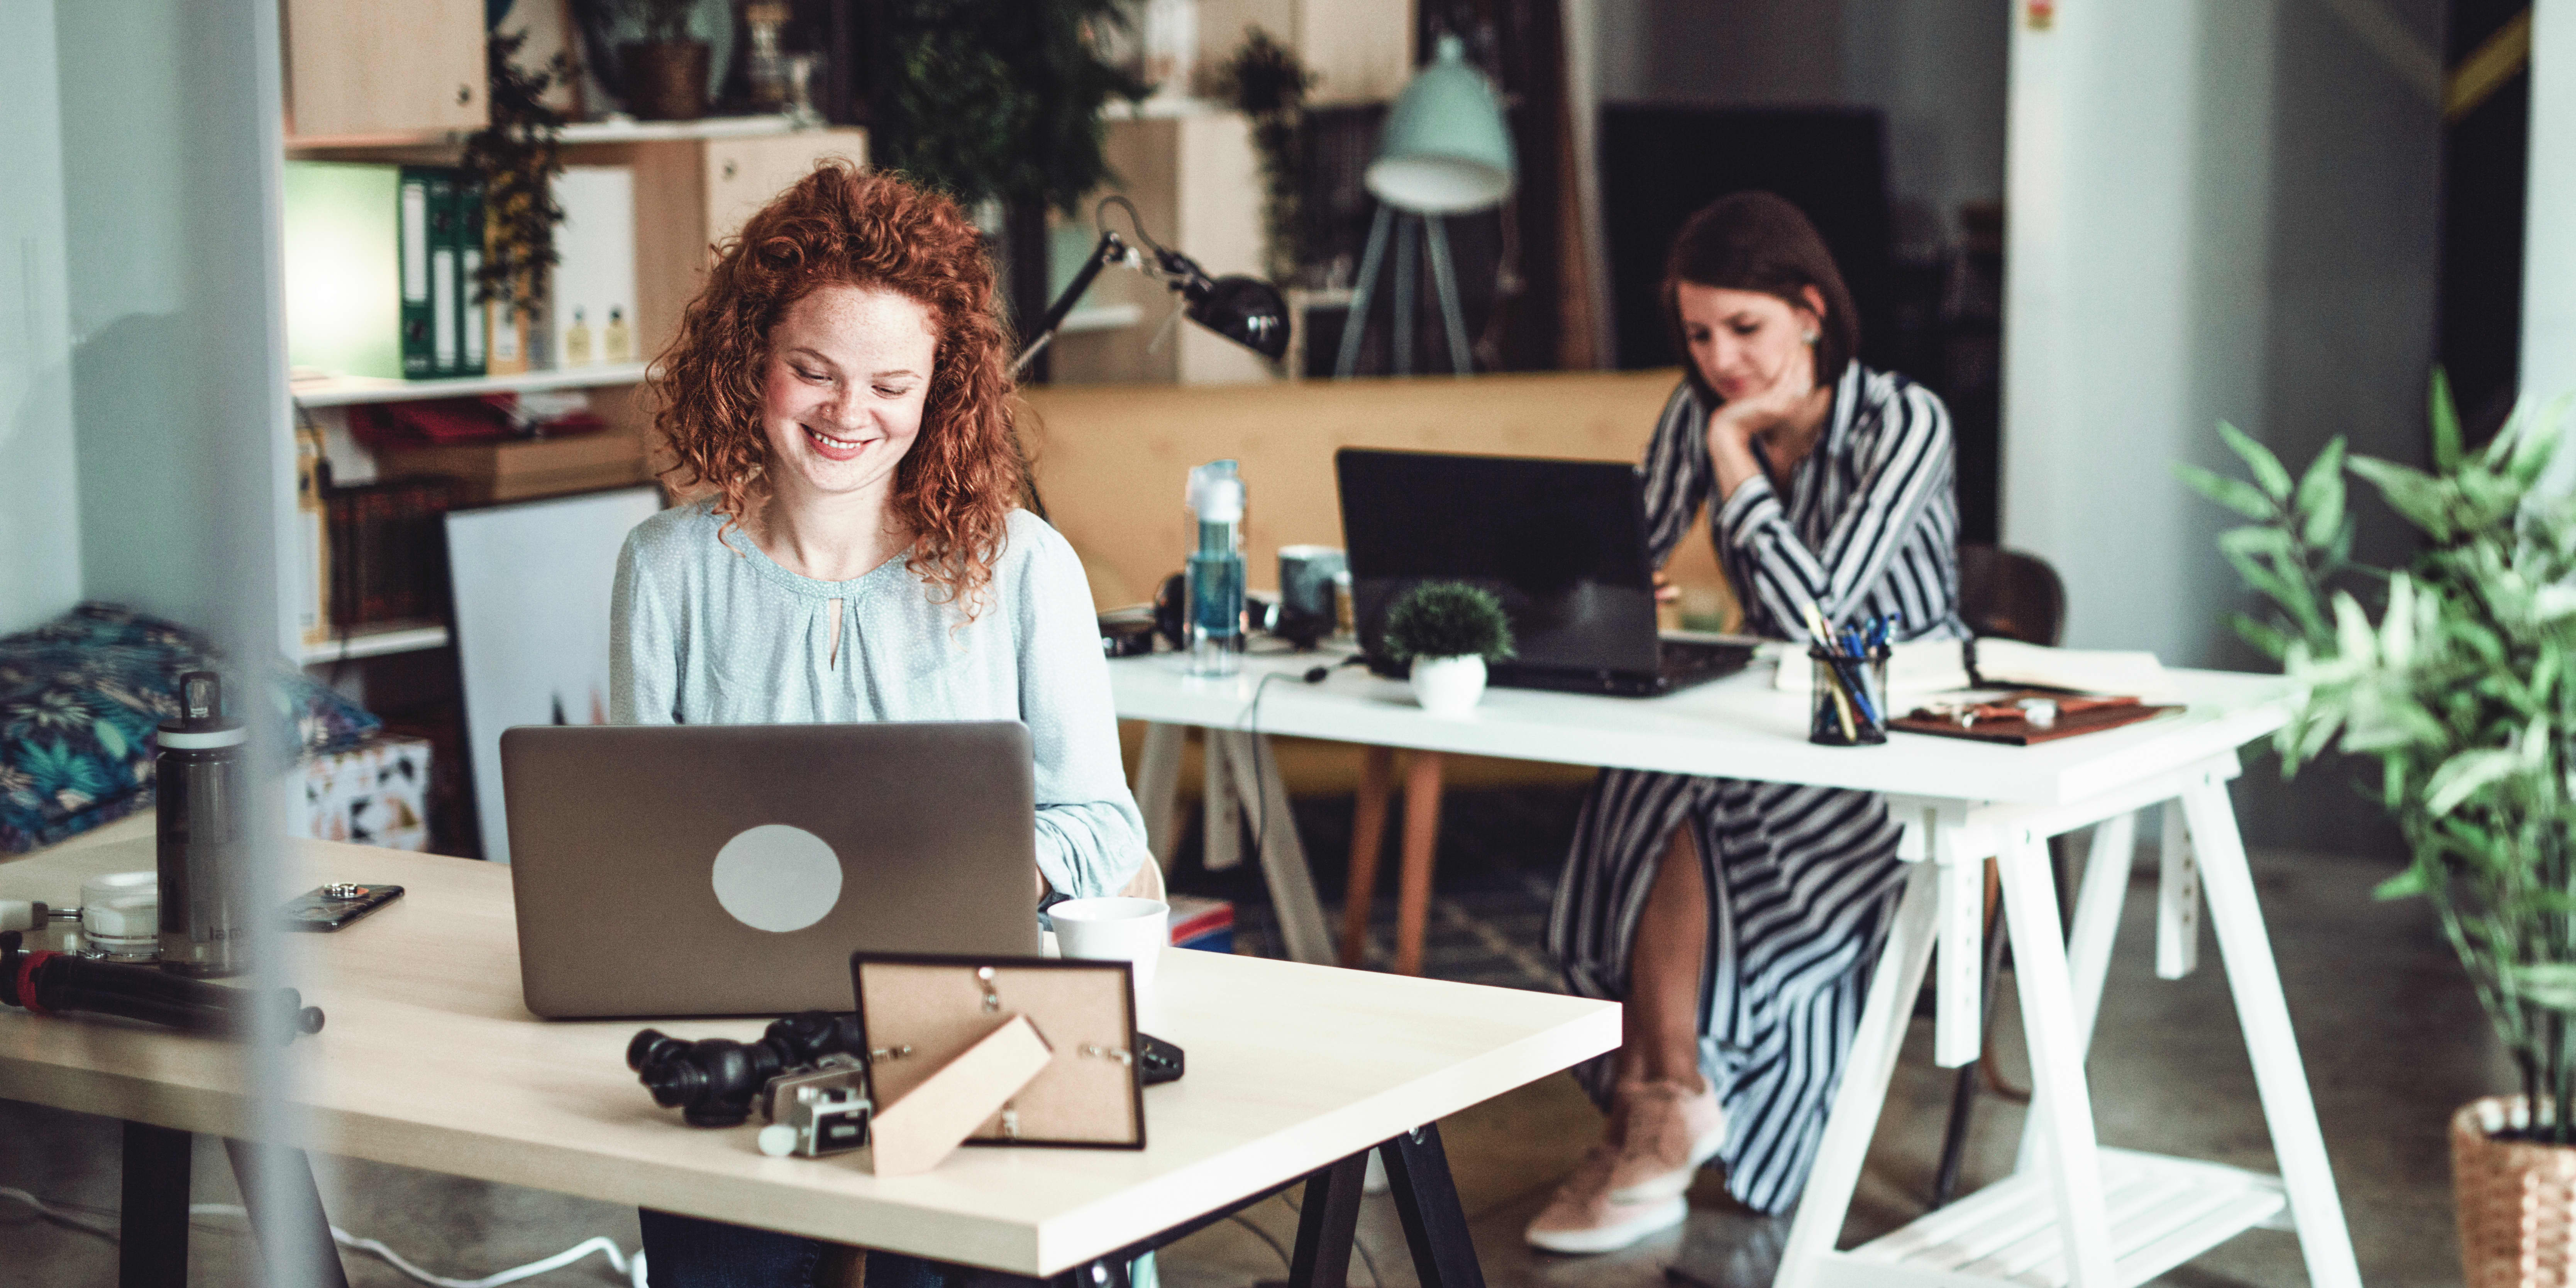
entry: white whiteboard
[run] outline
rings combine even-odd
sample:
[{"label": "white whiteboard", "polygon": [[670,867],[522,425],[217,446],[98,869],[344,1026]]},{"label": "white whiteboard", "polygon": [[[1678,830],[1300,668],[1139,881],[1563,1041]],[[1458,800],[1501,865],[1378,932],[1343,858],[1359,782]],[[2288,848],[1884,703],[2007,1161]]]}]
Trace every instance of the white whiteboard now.
[{"label": "white whiteboard", "polygon": [[498,747],[504,729],[530,724],[605,724],[608,717],[610,611],[617,556],[630,529],[662,508],[659,488],[637,487],[449,513],[446,528],[469,753],[484,857],[508,863],[507,818]]}]

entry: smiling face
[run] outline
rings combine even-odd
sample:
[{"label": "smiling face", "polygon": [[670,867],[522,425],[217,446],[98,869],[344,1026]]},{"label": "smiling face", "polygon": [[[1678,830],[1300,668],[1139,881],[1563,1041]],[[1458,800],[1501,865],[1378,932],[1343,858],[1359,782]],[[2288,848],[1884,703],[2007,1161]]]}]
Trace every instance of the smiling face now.
[{"label": "smiling face", "polygon": [[1819,326],[1824,307],[1820,294],[1811,286],[1803,291],[1809,302],[1802,308],[1766,292],[1729,289],[1685,281],[1675,284],[1675,296],[1689,355],[1703,379],[1729,404],[1788,387],[1791,392],[1802,392],[1814,383],[1814,349],[1806,337]]},{"label": "smiling face", "polygon": [[932,311],[910,298],[884,289],[837,283],[815,289],[791,305],[771,331],[763,372],[762,424],[769,451],[768,480],[779,502],[792,506],[873,498],[881,507],[890,495],[895,471],[918,437],[938,350]]}]

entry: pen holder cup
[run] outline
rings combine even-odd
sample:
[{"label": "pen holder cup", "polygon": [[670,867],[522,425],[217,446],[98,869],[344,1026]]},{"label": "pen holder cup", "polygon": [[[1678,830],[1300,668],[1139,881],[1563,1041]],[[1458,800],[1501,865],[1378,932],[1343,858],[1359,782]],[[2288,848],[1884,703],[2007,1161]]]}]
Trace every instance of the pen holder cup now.
[{"label": "pen holder cup", "polygon": [[1809,652],[1814,674],[1810,741],[1819,745],[1844,746],[1883,744],[1887,736],[1887,672],[1889,652],[1884,646],[1858,658],[1811,647]]}]

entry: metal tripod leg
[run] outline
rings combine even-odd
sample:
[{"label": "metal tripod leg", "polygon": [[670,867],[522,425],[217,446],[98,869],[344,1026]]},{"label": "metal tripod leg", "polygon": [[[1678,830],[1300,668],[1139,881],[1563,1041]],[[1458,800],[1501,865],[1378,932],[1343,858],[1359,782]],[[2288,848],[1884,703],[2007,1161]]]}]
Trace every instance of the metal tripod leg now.
[{"label": "metal tripod leg", "polygon": [[1472,374],[1472,365],[1444,221],[1440,215],[1427,215],[1424,220],[1434,279],[1447,337],[1453,374],[1461,376]]},{"label": "metal tripod leg", "polygon": [[1396,375],[1411,375],[1413,367],[1414,326],[1417,309],[1415,294],[1418,283],[1419,269],[1416,259],[1416,243],[1420,234],[1418,218],[1399,214],[1395,227],[1395,263],[1393,289],[1392,355],[1391,370]]},{"label": "metal tripod leg", "polygon": [[1393,214],[1389,207],[1381,205],[1374,216],[1360,266],[1353,297],[1341,336],[1335,370],[1335,379],[1348,379],[1355,375],[1359,352],[1376,280]]}]

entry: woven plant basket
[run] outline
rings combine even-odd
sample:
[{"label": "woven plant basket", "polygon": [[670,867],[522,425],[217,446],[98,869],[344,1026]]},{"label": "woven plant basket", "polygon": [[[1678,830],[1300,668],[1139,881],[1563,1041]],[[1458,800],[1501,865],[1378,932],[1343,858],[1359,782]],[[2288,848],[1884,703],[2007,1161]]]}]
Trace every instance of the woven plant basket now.
[{"label": "woven plant basket", "polygon": [[2451,1140],[2465,1279],[2468,1288],[2576,1288],[2576,1147],[2496,1140],[2493,1133],[2529,1124],[2529,1116],[2522,1097],[2486,1097],[2462,1107],[2452,1119]]}]

